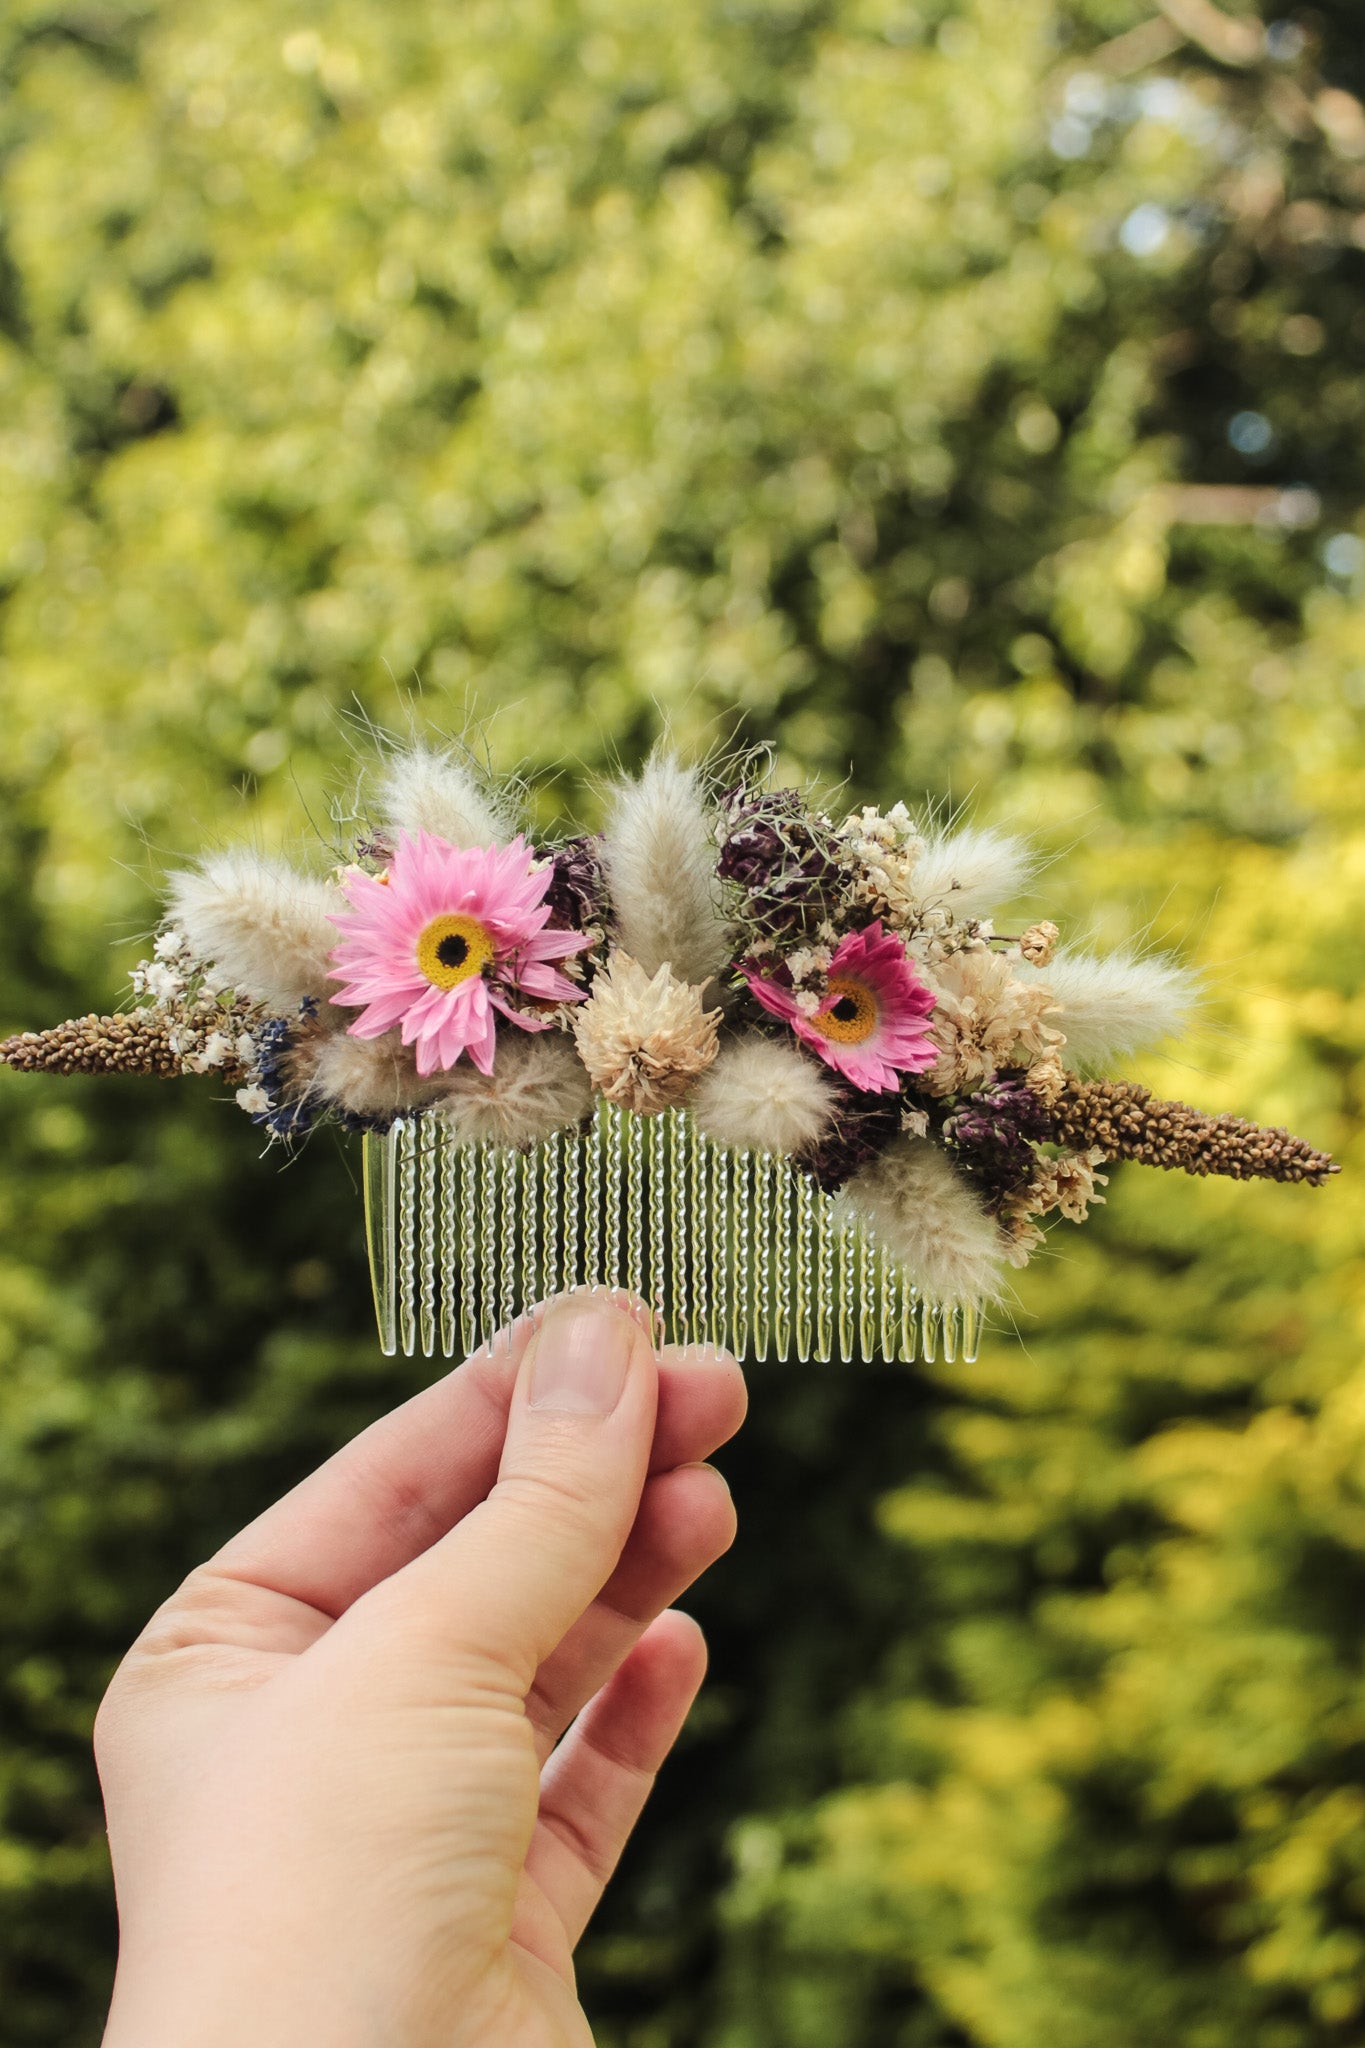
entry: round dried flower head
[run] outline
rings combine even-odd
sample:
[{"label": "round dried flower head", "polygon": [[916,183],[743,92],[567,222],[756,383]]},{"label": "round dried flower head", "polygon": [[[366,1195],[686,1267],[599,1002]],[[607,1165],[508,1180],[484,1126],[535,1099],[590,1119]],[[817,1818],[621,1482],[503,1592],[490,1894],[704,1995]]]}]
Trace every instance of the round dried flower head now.
[{"label": "round dried flower head", "polygon": [[1040,967],[1045,966],[1051,961],[1059,936],[1059,927],[1051,920],[1041,920],[1027,927],[1020,937],[1019,946],[1022,957],[1032,965]]},{"label": "round dried flower head", "polygon": [[651,977],[632,957],[615,949],[594,982],[592,992],[574,1018],[573,1027],[579,1053],[593,1083],[608,1100],[641,1114],[654,1114],[681,1100],[698,1076],[717,1057],[720,1011],[703,1008],[701,987],[677,980],[666,963]]}]

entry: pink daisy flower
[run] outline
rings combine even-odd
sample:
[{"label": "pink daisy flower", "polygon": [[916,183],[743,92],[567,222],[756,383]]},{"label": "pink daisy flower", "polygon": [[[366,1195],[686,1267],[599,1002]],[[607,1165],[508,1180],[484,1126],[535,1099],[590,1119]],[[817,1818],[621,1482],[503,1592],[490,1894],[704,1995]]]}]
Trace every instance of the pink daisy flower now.
[{"label": "pink daisy flower", "polygon": [[496,1009],[522,1029],[538,1032],[554,1021],[512,1006],[510,990],[550,1004],[581,1000],[584,992],[550,964],[590,945],[583,933],[545,929],[551,913],[544,900],[553,873],[549,863],[539,864],[520,835],[504,848],[458,849],[436,835],[401,835],[383,878],[354,873],[342,885],[353,910],[332,915],[343,941],[333,950],[331,976],[347,984],[330,1001],[363,1009],[348,1029],[351,1036],[373,1039],[401,1022],[403,1043],[414,1045],[417,1068],[423,1076],[452,1067],[464,1051],[482,1073],[492,1071]]},{"label": "pink daisy flower", "polygon": [[828,971],[828,991],[814,1015],[804,1013],[790,990],[750,972],[745,976],[753,994],[770,1012],[788,1021],[800,1039],[858,1088],[870,1092],[896,1091],[901,1073],[922,1071],[934,1063],[938,1050],[921,1027],[936,1005],[936,997],[919,979],[900,939],[883,933],[880,921],[846,937],[835,950]]}]

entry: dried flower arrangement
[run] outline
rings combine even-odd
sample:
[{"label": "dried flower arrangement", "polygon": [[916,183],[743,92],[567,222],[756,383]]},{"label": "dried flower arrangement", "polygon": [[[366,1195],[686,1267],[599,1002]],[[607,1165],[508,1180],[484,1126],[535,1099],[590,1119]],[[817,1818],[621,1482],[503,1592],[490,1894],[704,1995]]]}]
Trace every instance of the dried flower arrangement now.
[{"label": "dried flower arrangement", "polygon": [[1196,995],[1192,976],[1168,960],[1068,951],[1051,921],[997,934],[989,912],[1025,889],[1035,866],[1025,845],[998,832],[919,825],[902,804],[836,819],[752,773],[710,778],[662,753],[613,791],[603,832],[537,848],[519,829],[513,806],[481,782],[457,751],[415,746],[383,763],[371,817],[347,865],[321,876],[236,848],[171,879],[167,920],[133,979],[135,1008],[9,1039],[0,1056],[18,1070],[217,1074],[271,1137],[294,1142],[324,1117],[375,1135],[412,1118],[436,1119],[450,1145],[528,1149],[588,1126],[599,1100],[644,1119],[683,1109],[702,1139],[742,1154],[779,1155],[824,1196],[835,1194],[924,1296],[936,1302],[990,1302],[1042,1241],[1048,1217],[1082,1222],[1105,1184],[1104,1163],[1124,1157],[1182,1171],[1322,1184],[1337,1166],[1302,1140],[1081,1074],[1177,1030]]}]

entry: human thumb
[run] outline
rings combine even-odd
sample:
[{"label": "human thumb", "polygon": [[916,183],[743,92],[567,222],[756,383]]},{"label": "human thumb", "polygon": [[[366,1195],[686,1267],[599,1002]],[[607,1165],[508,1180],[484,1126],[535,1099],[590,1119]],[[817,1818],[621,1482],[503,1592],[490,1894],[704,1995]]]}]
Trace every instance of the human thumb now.
[{"label": "human thumb", "polygon": [[549,1306],[522,1359],[509,1411],[507,1433],[497,1481],[485,1501],[391,1582],[411,1624],[435,1629],[453,1666],[527,1691],[536,1670],[605,1584],[620,1556],[638,1509],[653,1440],[658,1382],[653,1342],[638,1314],[610,1295],[581,1291]]}]

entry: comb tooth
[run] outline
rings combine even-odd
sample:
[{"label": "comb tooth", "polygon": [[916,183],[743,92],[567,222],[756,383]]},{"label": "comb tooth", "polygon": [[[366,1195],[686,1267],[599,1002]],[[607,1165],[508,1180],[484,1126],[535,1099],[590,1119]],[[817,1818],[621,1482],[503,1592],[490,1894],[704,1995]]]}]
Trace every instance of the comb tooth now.
[{"label": "comb tooth", "polygon": [[501,1208],[501,1233],[498,1245],[497,1272],[500,1285],[494,1317],[496,1331],[509,1327],[513,1318],[516,1293],[516,1249],[518,1170],[521,1155],[507,1148],[500,1148]]},{"label": "comb tooth", "polygon": [[686,1275],[687,1207],[689,1184],[689,1144],[685,1111],[674,1107],[667,1112],[665,1118],[668,1153],[668,1212],[670,1228],[669,1251],[669,1291],[666,1336],[670,1342],[686,1342],[690,1333],[684,1329]]},{"label": "comb tooth", "polygon": [[784,1158],[775,1155],[772,1161],[775,1188],[775,1277],[773,1307],[773,1345],[776,1358],[783,1363],[788,1360],[792,1319],[792,1190],[793,1170]]},{"label": "comb tooth", "polygon": [[936,1363],[941,1312],[938,1304],[924,1301],[921,1310],[921,1325],[922,1355],[925,1362],[931,1364]]},{"label": "comb tooth", "polygon": [[970,1364],[977,1362],[983,1321],[980,1310],[973,1303],[964,1303],[961,1308],[962,1328],[962,1346],[961,1353],[963,1361]]},{"label": "comb tooth", "polygon": [[393,1357],[397,1350],[395,1265],[397,1216],[395,1180],[396,1153],[392,1129],[383,1136],[367,1132],[363,1139],[362,1167],[366,1237],[380,1348],[385,1357]]},{"label": "comb tooth", "polygon": [[580,1180],[586,1146],[576,1133],[555,1132],[549,1142],[552,1155],[552,1170],[556,1187],[561,1173],[563,1178],[563,1238],[559,1285],[565,1293],[578,1286],[580,1277]]},{"label": "comb tooth", "polygon": [[710,1316],[710,1285],[714,1279],[713,1245],[710,1230],[710,1177],[702,1133],[688,1117],[688,1179],[692,1184],[692,1205],[688,1211],[692,1228],[688,1274],[690,1297],[688,1301],[688,1334],[701,1344],[713,1334]]},{"label": "comb tooth", "polygon": [[834,1280],[836,1249],[833,1203],[821,1192],[817,1192],[815,1201],[817,1269],[815,1356],[819,1362],[828,1362],[833,1356],[835,1317]]},{"label": "comb tooth", "polygon": [[530,1308],[541,1294],[540,1233],[541,1159],[538,1145],[528,1153],[514,1155],[519,1170],[521,1279],[520,1298],[514,1309],[515,1314]]},{"label": "comb tooth", "polygon": [[956,1306],[945,1306],[942,1311],[941,1321],[942,1351],[944,1360],[949,1363],[956,1362],[959,1330],[958,1313]]},{"label": "comb tooth", "polygon": [[[754,1192],[752,1214],[751,1258],[752,1264],[752,1321],[751,1340],[753,1355],[759,1362],[766,1361],[772,1333],[771,1272],[772,1239],[771,1154],[755,1153],[753,1160]],[[737,1233],[741,1238],[749,1234],[748,1213],[740,1206],[736,1215]]]},{"label": "comb tooth", "polygon": [[539,1280],[528,1293],[524,1307],[529,1307],[535,1294],[548,1300],[558,1291],[563,1281],[564,1263],[560,1239],[562,1220],[560,1185],[561,1151],[558,1133],[554,1135],[531,1156],[536,1160],[538,1213],[543,1219]]},{"label": "comb tooth", "polygon": [[481,1154],[476,1146],[467,1144],[458,1148],[460,1161],[459,1222],[460,1293],[459,1306],[460,1347],[468,1356],[478,1345],[477,1317]]},{"label": "comb tooth", "polygon": [[641,1298],[645,1291],[644,1262],[644,1232],[645,1218],[642,1177],[643,1161],[643,1136],[640,1118],[624,1110],[621,1117],[626,1169],[626,1284],[633,1297]]},{"label": "comb tooth", "polygon": [[480,1142],[480,1284],[478,1306],[478,1341],[484,1345],[490,1341],[496,1327],[496,1309],[499,1235],[498,1228],[498,1172],[497,1149],[490,1140]]},{"label": "comb tooth", "polygon": [[804,1361],[812,1356],[813,1342],[812,1293],[813,1185],[806,1174],[798,1171],[794,1176],[796,1218],[795,1227],[795,1287],[794,1340],[797,1359]]},{"label": "comb tooth", "polygon": [[595,1112],[584,1134],[584,1280],[591,1289],[601,1285],[602,1155],[602,1120],[600,1112]]},{"label": "comb tooth", "polygon": [[855,1352],[857,1323],[856,1318],[859,1238],[856,1223],[846,1214],[841,1217],[838,1230],[839,1244],[839,1317],[838,1352],[841,1362],[851,1362]]},{"label": "comb tooth", "polygon": [[414,1124],[414,1138],[417,1155],[417,1264],[416,1283],[420,1351],[423,1356],[433,1356],[436,1346],[437,1221],[437,1131],[433,1121],[424,1119]]},{"label": "comb tooth", "polygon": [[877,1297],[876,1252],[874,1246],[860,1228],[857,1234],[858,1250],[858,1354],[865,1361],[870,1361],[877,1356]]},{"label": "comb tooth", "polygon": [[440,1336],[443,1356],[448,1360],[455,1355],[458,1338],[458,1313],[459,1291],[457,1282],[459,1193],[461,1156],[447,1125],[438,1120],[435,1126],[438,1133],[438,1163],[440,1170],[440,1200],[439,1261],[441,1288],[441,1313]]},{"label": "comb tooth", "polygon": [[901,1285],[901,1329],[899,1349],[899,1358],[906,1363],[915,1363],[918,1353],[918,1326],[919,1299],[917,1289],[902,1276]]},{"label": "comb tooth", "polygon": [[890,1361],[896,1358],[899,1335],[899,1315],[896,1297],[896,1274],[894,1262],[882,1246],[878,1249],[879,1295],[879,1326],[878,1351],[881,1358]]},{"label": "comb tooth", "polygon": [[726,1150],[725,1157],[726,1188],[721,1221],[721,1232],[730,1255],[728,1302],[733,1355],[742,1358],[748,1354],[751,1341],[751,1322],[749,1296],[749,1253],[753,1198],[750,1191],[750,1181],[756,1155]]},{"label": "comb tooth", "polygon": [[711,1299],[708,1335],[712,1344],[733,1348],[733,1329],[730,1321],[728,1206],[729,1178],[729,1154],[722,1147],[712,1146],[710,1153],[709,1263],[708,1280]]},{"label": "comb tooth", "polygon": [[622,1147],[621,1126],[622,1113],[617,1105],[607,1104],[604,1115],[605,1195],[606,1199],[604,1281],[609,1288],[618,1289],[622,1286],[621,1234]]},{"label": "comb tooth", "polygon": [[416,1193],[414,1123],[403,1119],[395,1128],[397,1145],[397,1180],[396,1197],[399,1209],[397,1267],[398,1295],[398,1341],[404,1356],[413,1357],[416,1347],[415,1255]]},{"label": "comb tooth", "polygon": [[656,1113],[648,1119],[648,1158],[649,1240],[648,1253],[649,1299],[656,1346],[662,1341],[666,1306],[666,1209],[667,1175],[666,1132],[663,1113]]}]

